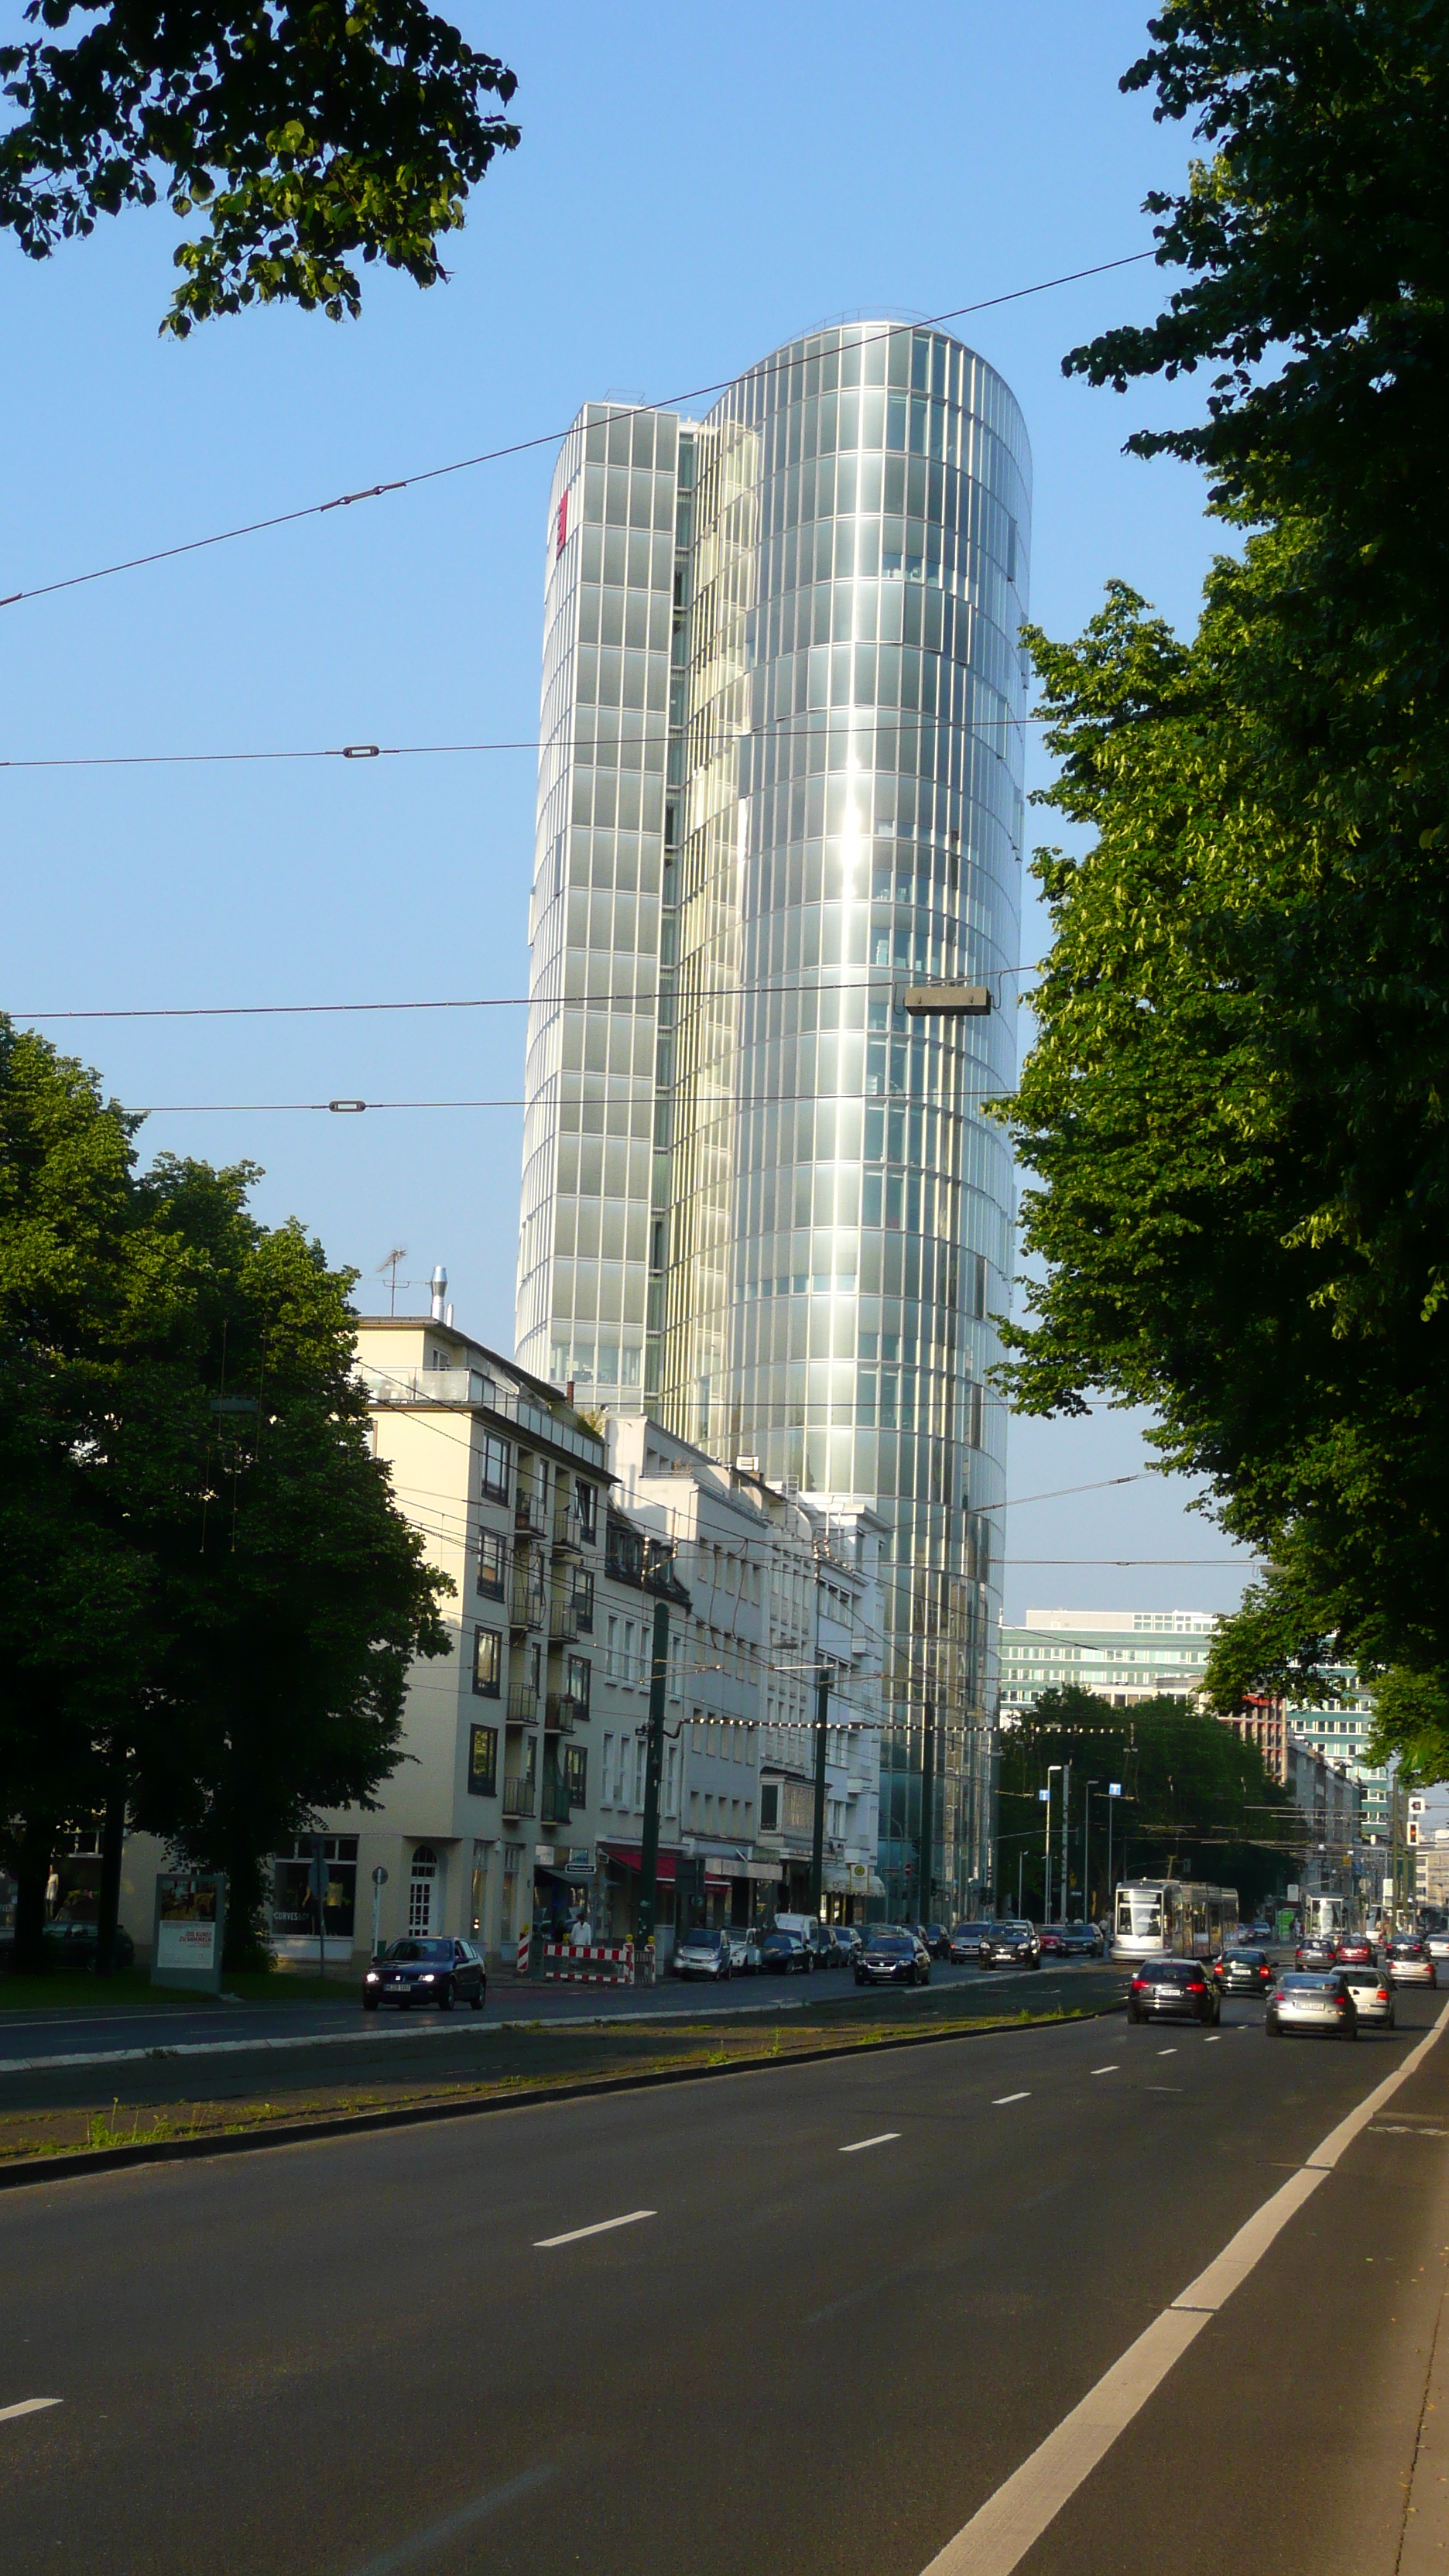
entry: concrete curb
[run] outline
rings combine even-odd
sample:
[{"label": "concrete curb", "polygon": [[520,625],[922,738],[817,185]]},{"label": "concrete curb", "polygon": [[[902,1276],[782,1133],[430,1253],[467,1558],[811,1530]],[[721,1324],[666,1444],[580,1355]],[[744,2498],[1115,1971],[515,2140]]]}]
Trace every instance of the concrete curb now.
[{"label": "concrete curb", "polygon": [[778,2071],[834,2059],[1058,2026],[1109,2017],[1126,2009],[1120,2002],[1045,2015],[1029,2023],[985,2019],[934,2031],[917,2031],[790,2052],[788,2057],[766,2053],[721,2064],[658,2069],[492,2095],[473,2101],[400,2105],[383,2110],[273,2124],[249,2130],[144,2142],[0,2164],[0,2191],[152,2164],[184,2162],[561,2103],[763,2071]]}]

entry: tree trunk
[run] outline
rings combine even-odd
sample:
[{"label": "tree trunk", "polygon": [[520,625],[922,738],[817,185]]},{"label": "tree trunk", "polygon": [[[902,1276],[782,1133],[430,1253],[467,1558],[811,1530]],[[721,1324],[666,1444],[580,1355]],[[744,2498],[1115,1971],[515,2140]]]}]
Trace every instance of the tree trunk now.
[{"label": "tree trunk", "polygon": [[266,1907],[269,1890],[264,1866],[248,1847],[227,1852],[227,1906],[223,1966],[226,1971],[264,1971],[271,1963]]},{"label": "tree trunk", "polygon": [[37,1975],[48,1973],[53,1963],[51,1951],[44,1938],[46,1894],[59,1827],[54,1816],[25,1817],[16,1860],[17,1894],[14,1952],[14,1965],[17,1973]]}]

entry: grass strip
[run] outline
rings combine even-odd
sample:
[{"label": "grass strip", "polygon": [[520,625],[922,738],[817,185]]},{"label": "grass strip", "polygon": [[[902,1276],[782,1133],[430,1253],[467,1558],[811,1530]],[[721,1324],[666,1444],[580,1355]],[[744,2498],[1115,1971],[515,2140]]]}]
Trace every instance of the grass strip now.
[{"label": "grass strip", "polygon": [[817,2029],[776,2027],[762,2050],[758,2032],[674,2029],[667,2044],[622,2072],[606,2063],[596,2069],[516,2070],[465,2083],[329,2089],[309,2100],[190,2103],[59,2112],[13,2113],[0,2118],[0,2188],[61,2177],[435,2121],[783,2066],[1092,2019],[1122,2008],[1112,2004],[936,2022],[904,2031],[897,2025],[860,2026],[826,2037]]}]

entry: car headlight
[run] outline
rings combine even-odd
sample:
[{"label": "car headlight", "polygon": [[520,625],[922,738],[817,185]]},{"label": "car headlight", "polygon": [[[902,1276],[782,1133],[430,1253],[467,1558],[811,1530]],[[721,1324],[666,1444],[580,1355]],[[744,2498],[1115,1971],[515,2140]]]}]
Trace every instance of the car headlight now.
[{"label": "car headlight", "polygon": [[366,1983],[375,1983],[379,1982],[378,1972],[374,1970],[370,1970],[366,1973],[365,1980]]},{"label": "car headlight", "polygon": [[435,1982],[435,1977],[433,1972],[424,1972],[419,1982]]}]

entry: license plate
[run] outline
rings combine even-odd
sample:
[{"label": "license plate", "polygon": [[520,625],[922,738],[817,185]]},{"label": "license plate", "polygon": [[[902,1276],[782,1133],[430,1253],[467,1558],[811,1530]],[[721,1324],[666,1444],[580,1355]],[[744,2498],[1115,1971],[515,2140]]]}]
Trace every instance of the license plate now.
[{"label": "license plate", "polygon": [[1165,2001],[1175,2001],[1183,1999],[1181,1990],[1164,1986],[1159,1989],[1159,1999]]}]

